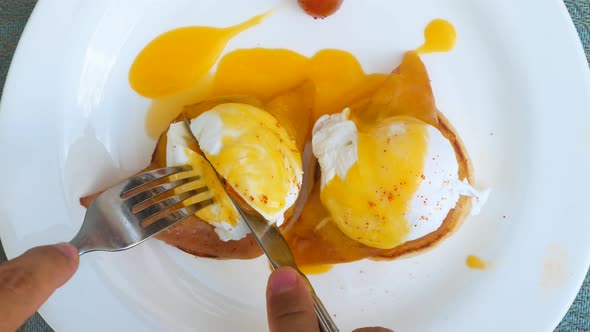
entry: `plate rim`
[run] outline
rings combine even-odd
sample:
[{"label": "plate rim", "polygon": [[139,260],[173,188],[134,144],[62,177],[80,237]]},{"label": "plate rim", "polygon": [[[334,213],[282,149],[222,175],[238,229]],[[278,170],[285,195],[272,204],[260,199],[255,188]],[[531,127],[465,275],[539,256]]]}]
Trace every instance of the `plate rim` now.
[{"label": "plate rim", "polygon": [[[0,114],[4,114],[7,102],[13,95],[11,91],[15,89],[18,73],[25,69],[22,67],[27,65],[21,59],[27,58],[22,54],[34,44],[35,35],[39,33],[39,28],[38,24],[42,21],[41,16],[45,14],[48,10],[59,10],[62,8],[70,8],[78,3],[82,3],[84,0],[71,0],[67,1],[51,2],[45,1],[37,2],[33,10],[21,35],[6,76],[5,84],[2,93],[0,103]],[[584,51],[582,42],[567,8],[564,2],[560,0],[548,0],[545,2],[555,4],[560,7],[560,18],[561,22],[566,24],[568,31],[568,36],[561,36],[567,38],[576,45],[571,51],[576,53],[576,57],[575,61],[585,64],[585,69],[580,71],[580,77],[584,80],[589,92],[586,98],[590,100],[590,66],[588,62]],[[570,308],[581,289],[587,273],[590,268],[590,244],[586,248],[586,271],[583,273],[577,273],[575,279],[577,286],[577,292],[574,294],[570,294],[568,303],[560,312],[560,317],[554,325],[556,328],[563,319]],[[4,246],[7,258],[14,258],[17,250]],[[43,317],[43,307],[39,311]],[[10,94],[6,94],[7,90]]]}]

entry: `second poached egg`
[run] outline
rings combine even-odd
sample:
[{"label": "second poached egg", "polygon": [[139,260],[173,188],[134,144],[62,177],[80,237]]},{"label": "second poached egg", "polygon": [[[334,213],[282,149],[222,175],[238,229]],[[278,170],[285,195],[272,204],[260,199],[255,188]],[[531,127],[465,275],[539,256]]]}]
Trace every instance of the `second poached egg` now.
[{"label": "second poached egg", "polygon": [[321,199],[339,229],[350,238],[371,247],[390,249],[406,241],[417,239],[438,229],[449,212],[455,206],[462,195],[474,197],[476,212],[478,203],[483,203],[487,195],[476,190],[468,183],[459,179],[458,172],[459,166],[452,144],[438,129],[415,118],[403,116],[393,117],[374,125],[357,127],[356,123],[348,118],[350,110],[346,109],[342,113],[322,116],[314,126],[312,140],[314,154],[318,159],[322,173],[321,186]]}]

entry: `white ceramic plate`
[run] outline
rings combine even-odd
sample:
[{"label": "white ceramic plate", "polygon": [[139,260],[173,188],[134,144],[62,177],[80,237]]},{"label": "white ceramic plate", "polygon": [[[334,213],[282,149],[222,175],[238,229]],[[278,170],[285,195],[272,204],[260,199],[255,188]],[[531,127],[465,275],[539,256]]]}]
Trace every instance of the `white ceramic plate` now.
[{"label": "white ceramic plate", "polygon": [[[450,53],[425,56],[439,106],[459,130],[472,156],[479,186],[493,188],[492,196],[479,217],[469,219],[458,233],[434,250],[416,258],[387,262],[360,262],[337,266],[331,272],[310,278],[343,332],[365,325],[381,325],[404,331],[550,331],[557,325],[574,298],[590,263],[590,221],[586,189],[590,187],[590,74],[579,41],[563,3],[558,0],[492,0],[348,1],[336,15],[326,20],[312,20],[301,12],[294,1],[259,25],[232,40],[226,51],[240,47],[285,47],[310,55],[320,48],[338,48],[353,51],[367,71],[387,72],[397,65],[403,52],[421,44],[423,29],[431,19],[441,17],[449,20],[458,28],[458,46]],[[14,257],[32,246],[71,239],[81,224],[84,212],[77,198],[115,182],[146,166],[155,143],[144,132],[144,117],[150,101],[133,93],[127,81],[128,70],[137,52],[160,32],[186,25],[226,26],[243,20],[285,1],[150,0],[104,1],[63,0],[39,2],[20,42],[5,88],[0,115],[0,144],[3,154],[0,205],[0,231],[8,256]],[[153,239],[133,250],[117,254],[97,253],[82,257],[80,271],[41,308],[41,315],[58,331],[257,331],[266,329],[263,291],[269,270],[264,258],[248,261],[218,261],[192,257]],[[467,269],[464,262],[467,254],[475,254],[491,262],[491,267],[484,272]]]}]

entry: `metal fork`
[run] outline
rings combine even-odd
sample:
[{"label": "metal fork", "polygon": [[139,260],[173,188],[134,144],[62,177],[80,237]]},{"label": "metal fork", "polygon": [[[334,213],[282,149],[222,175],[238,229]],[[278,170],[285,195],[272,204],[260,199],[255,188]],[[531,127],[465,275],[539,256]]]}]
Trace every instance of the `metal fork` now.
[{"label": "metal fork", "polygon": [[180,178],[181,173],[191,171],[193,167],[187,166],[180,166],[153,170],[137,175],[114,186],[100,194],[88,207],[82,227],[70,243],[78,249],[80,255],[93,251],[119,251],[131,248],[162,231],[192,215],[201,209],[213,203],[212,197],[189,205],[185,205],[184,201],[208,190],[205,185],[176,195],[175,189],[201,179],[196,175],[169,181],[168,177],[175,175]]}]

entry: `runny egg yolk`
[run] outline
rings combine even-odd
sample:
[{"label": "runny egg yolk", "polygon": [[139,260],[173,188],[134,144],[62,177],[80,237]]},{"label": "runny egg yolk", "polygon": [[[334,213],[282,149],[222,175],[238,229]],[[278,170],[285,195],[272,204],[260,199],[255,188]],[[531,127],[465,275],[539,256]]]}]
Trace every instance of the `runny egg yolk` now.
[{"label": "runny egg yolk", "polygon": [[196,214],[197,217],[208,222],[213,225],[218,236],[224,241],[241,239],[248,233],[247,228],[243,223],[239,214],[221,183],[218,179],[214,170],[207,160],[198,152],[199,148],[184,122],[178,122],[170,125],[167,136],[166,161],[167,166],[191,165],[192,169],[189,173],[182,176],[200,176],[199,180],[176,188],[174,192],[181,193],[201,188],[206,186],[208,190],[188,199],[183,203],[187,206],[200,202],[208,198],[213,198],[214,203],[200,210]]},{"label": "runny egg yolk", "polygon": [[[408,117],[397,117],[357,133],[356,160],[342,178],[336,174],[329,180],[323,179],[324,186],[321,192],[321,200],[339,229],[350,238],[371,247],[389,249],[405,241],[410,231],[410,225],[405,216],[412,198],[422,180],[421,174],[427,149],[427,125],[421,121]],[[328,168],[320,161],[324,173]],[[314,142],[314,152],[316,152],[316,147]]]},{"label": "runny egg yolk", "polygon": [[[209,163],[200,155],[196,152],[190,149],[184,148],[184,152],[188,159],[187,164],[193,167],[193,172],[201,177],[202,181],[187,185],[181,189],[184,191],[193,190],[203,185],[207,186],[209,194],[214,200],[215,204],[209,206],[197,212],[196,215],[203,220],[214,223],[220,223],[225,222],[233,226],[237,225],[240,217],[237,211],[233,208],[233,204],[222,185],[220,181],[217,180],[215,172]],[[204,199],[198,195],[185,201],[185,205],[189,205],[203,200]]]},{"label": "runny egg yolk", "polygon": [[199,142],[200,147],[217,171],[240,197],[271,222],[282,223],[286,211],[297,199],[302,184],[302,165],[301,156],[295,142],[284,127],[268,112],[250,105],[234,103],[220,104],[191,121],[190,128]]},{"label": "runny egg yolk", "polygon": [[162,97],[188,89],[199,81],[215,63],[230,39],[245,30],[263,22],[261,21],[272,12],[268,12],[254,17],[237,25],[226,28],[219,28],[195,26],[180,28],[166,32],[148,44],[139,54],[132,65],[129,75],[130,84],[135,91],[144,96],[152,98]]},{"label": "runny egg yolk", "polygon": [[312,81],[315,86],[315,96],[312,119],[314,121],[322,115],[336,113],[359,100],[370,96],[385,79],[385,74],[366,74],[357,59],[351,54],[345,51],[330,49],[322,50],[309,58],[292,51],[283,49],[271,49],[255,48],[237,50],[229,53],[221,59],[217,68],[210,93],[214,96],[241,95],[253,96],[265,100],[289,90],[306,80]]},{"label": "runny egg yolk", "polygon": [[424,36],[425,40],[423,45],[416,50],[420,53],[447,52],[454,48],[456,41],[456,32],[454,26],[449,22],[443,19],[435,19],[429,23],[424,32]]},{"label": "runny egg yolk", "polygon": [[[214,74],[204,76],[199,82],[187,90],[176,91],[176,95],[155,99],[146,117],[146,130],[151,137],[155,139],[166,129],[168,124],[182,112],[184,106],[204,100],[230,96],[248,96],[265,102],[295,88],[306,80],[311,81],[314,87],[311,121],[314,121],[322,115],[336,113],[350,105],[367,98],[380,86],[386,76],[382,74],[365,74],[360,64],[352,54],[339,50],[322,50],[310,58],[289,50],[255,48],[253,49],[238,49],[227,54],[220,59]],[[296,127],[311,127],[310,119],[300,120],[295,113],[293,116]],[[150,84],[163,85],[164,82],[151,82]],[[198,62],[203,59],[196,57],[192,60]]]}]

